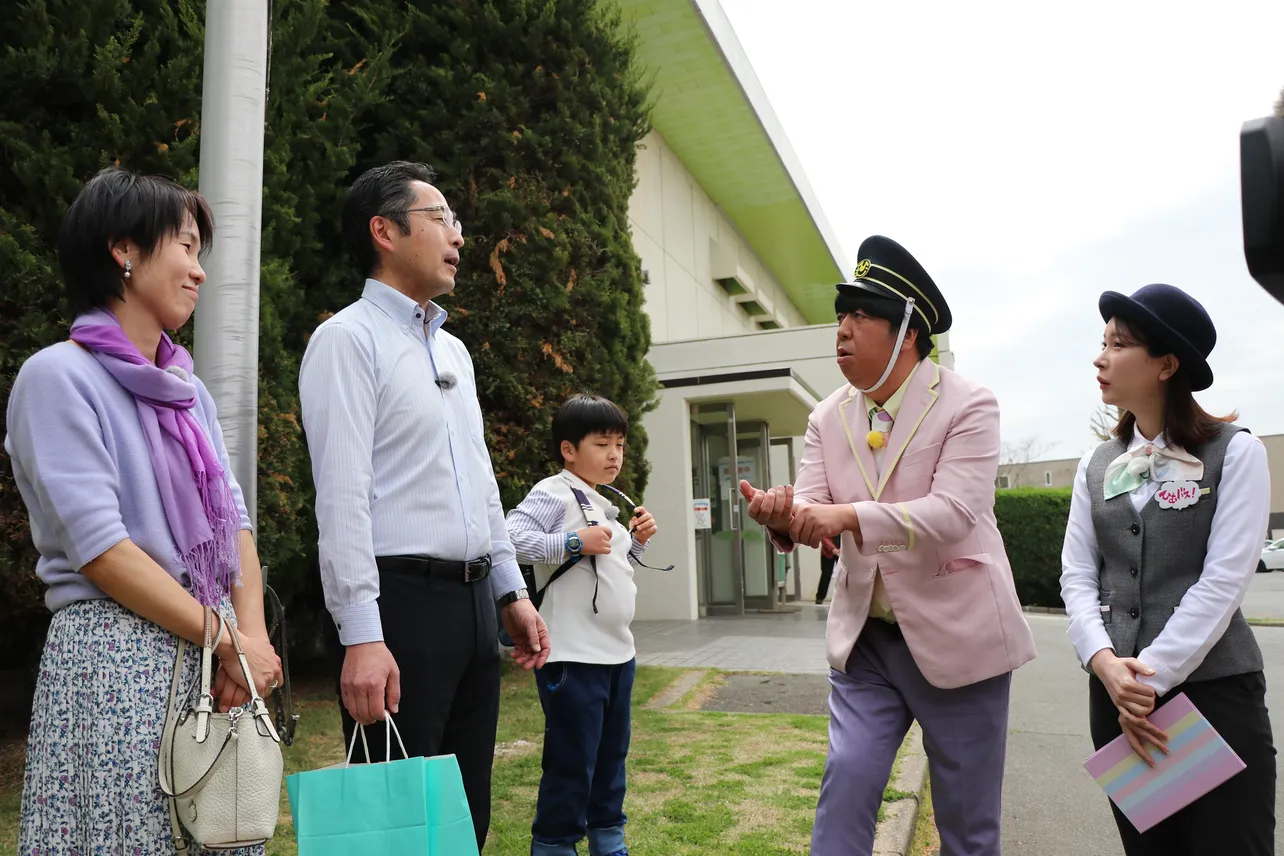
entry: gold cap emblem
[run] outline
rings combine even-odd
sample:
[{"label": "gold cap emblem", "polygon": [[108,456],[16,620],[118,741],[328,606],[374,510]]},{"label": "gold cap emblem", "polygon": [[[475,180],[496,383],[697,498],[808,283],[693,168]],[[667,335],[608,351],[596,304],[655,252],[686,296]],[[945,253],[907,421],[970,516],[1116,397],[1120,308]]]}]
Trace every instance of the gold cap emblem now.
[{"label": "gold cap emblem", "polygon": [[858,264],[855,270],[854,275],[855,279],[861,279],[867,275],[871,267],[871,262],[867,259],[862,259]]}]

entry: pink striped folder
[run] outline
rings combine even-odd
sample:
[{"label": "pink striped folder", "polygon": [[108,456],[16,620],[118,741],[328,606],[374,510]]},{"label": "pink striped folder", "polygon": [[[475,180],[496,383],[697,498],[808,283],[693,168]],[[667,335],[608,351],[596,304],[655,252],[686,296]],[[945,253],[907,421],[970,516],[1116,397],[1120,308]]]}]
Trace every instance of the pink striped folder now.
[{"label": "pink striped folder", "polygon": [[1156,764],[1152,769],[1130,748],[1123,734],[1084,761],[1084,767],[1139,832],[1144,832],[1243,770],[1246,765],[1182,692],[1153,714],[1149,719],[1167,734],[1170,754],[1166,756],[1149,744],[1145,744]]}]

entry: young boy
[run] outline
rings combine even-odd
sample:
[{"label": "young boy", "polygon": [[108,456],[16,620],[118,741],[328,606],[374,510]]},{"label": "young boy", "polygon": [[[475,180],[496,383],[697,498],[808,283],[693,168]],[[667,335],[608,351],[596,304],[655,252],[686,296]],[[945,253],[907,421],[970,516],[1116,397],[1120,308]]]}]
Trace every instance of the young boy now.
[{"label": "young boy", "polygon": [[[534,566],[537,587],[544,588],[539,610],[549,630],[552,654],[534,674],[546,721],[541,780],[532,835],[531,856],[575,856],[577,843],[587,835],[591,856],[627,856],[624,835],[625,762],[630,738],[630,704],[635,668],[635,649],[630,627],[637,597],[630,554],[639,555],[658,528],[651,514],[639,506],[626,526],[618,520],[618,509],[596,490],[616,479],[623,462],[628,417],[616,404],[598,396],[576,395],[559,407],[552,424],[552,453],[565,469],[537,484],[526,498],[508,513],[507,527],[519,561]],[[550,584],[550,576],[569,559],[581,558]]]}]

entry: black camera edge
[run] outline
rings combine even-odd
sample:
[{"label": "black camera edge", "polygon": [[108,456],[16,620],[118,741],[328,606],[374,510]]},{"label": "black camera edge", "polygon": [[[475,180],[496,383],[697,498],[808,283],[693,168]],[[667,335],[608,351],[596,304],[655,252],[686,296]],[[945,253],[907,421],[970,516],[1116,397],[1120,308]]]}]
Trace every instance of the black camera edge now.
[{"label": "black camera edge", "polygon": [[1274,116],[1247,121],[1242,127],[1240,137],[1242,227],[1245,257],[1250,275],[1278,302],[1284,303],[1284,117]]}]

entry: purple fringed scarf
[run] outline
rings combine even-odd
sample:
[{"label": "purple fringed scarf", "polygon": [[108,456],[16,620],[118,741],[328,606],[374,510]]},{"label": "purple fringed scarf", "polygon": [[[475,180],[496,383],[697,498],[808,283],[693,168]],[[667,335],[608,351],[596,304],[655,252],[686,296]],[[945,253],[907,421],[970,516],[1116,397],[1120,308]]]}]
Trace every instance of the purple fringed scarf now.
[{"label": "purple fringed scarf", "polygon": [[206,432],[191,411],[196,402],[196,390],[191,378],[193,363],[189,352],[162,333],[155,365],[146,359],[125,334],[113,313],[98,310],[78,317],[71,327],[71,339],[90,350],[96,359],[134,397],[169,527],[180,551],[179,561],[188,572],[193,595],[204,605],[217,607],[221,598],[240,578],[239,542],[240,515],[230,485]]}]

